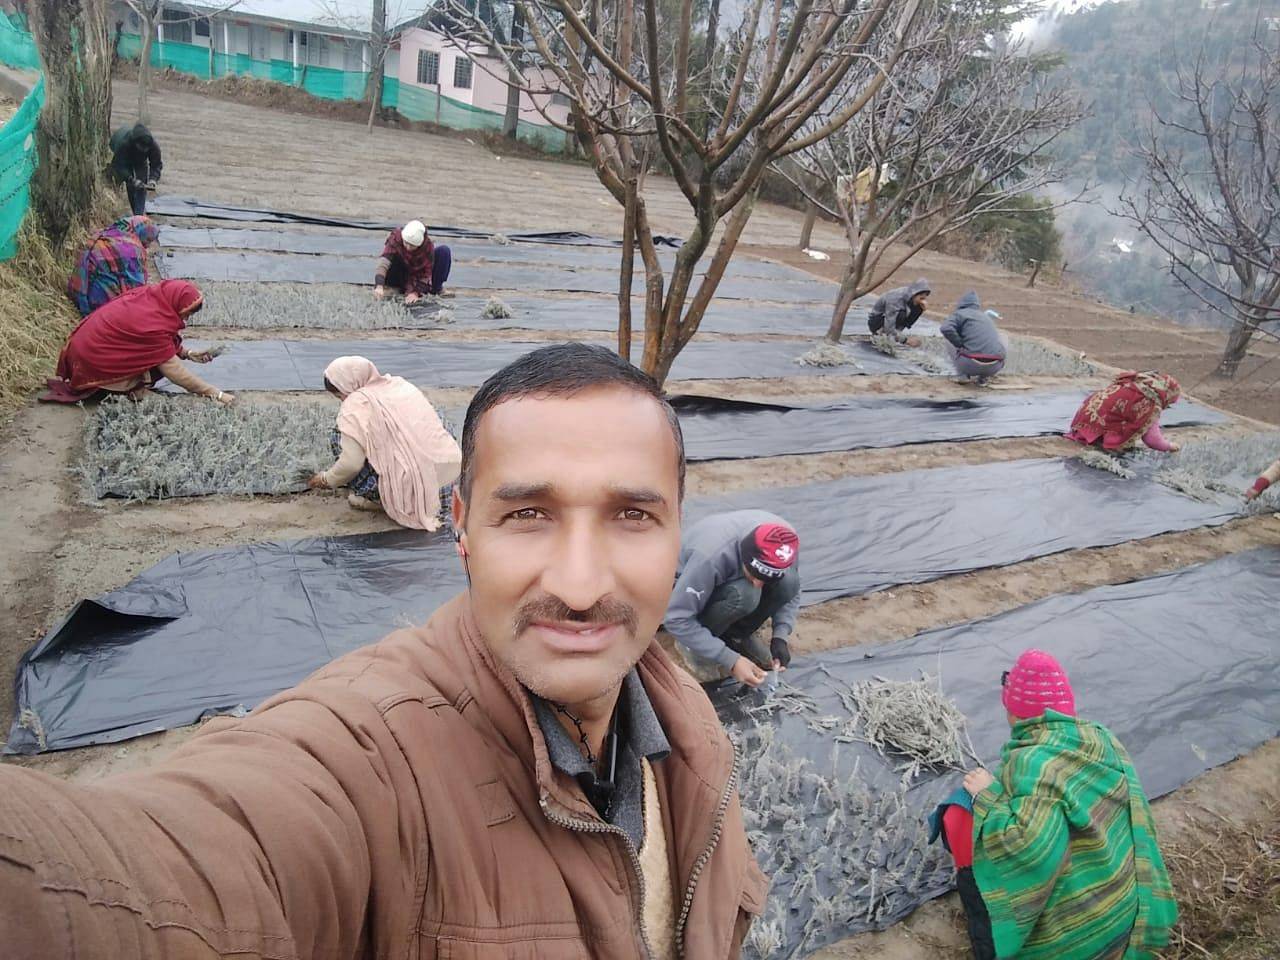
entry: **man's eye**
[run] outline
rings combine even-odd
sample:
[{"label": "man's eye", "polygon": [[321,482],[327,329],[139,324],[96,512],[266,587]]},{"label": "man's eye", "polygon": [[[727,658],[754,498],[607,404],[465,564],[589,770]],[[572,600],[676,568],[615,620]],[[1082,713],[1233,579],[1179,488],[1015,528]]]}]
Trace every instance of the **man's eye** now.
[{"label": "man's eye", "polygon": [[542,512],[536,508],[524,508],[514,511],[508,515],[508,519],[519,521],[529,521],[536,520],[542,517]]},{"label": "man's eye", "polygon": [[648,512],[638,508],[627,508],[622,510],[620,515],[621,519],[631,522],[642,522],[653,518]]}]

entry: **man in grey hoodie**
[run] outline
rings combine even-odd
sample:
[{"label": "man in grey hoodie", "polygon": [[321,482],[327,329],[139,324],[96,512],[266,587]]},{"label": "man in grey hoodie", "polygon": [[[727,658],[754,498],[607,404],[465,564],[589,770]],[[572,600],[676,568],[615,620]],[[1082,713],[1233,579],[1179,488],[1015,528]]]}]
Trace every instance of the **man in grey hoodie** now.
[{"label": "man in grey hoodie", "polygon": [[[709,681],[729,675],[754,688],[766,680],[766,669],[785,669],[791,659],[788,644],[799,608],[798,536],[780,517],[761,510],[743,510],[711,515],[688,527],[683,533],[676,580],[664,623],[698,680]],[[752,639],[754,632],[771,619],[772,639],[768,651]]]},{"label": "man in grey hoodie", "polygon": [[871,335],[884,334],[903,344],[910,343],[906,331],[913,326],[926,308],[930,287],[929,282],[923,277],[907,286],[893,289],[885,293],[875,302],[869,314],[868,324]]},{"label": "man in grey hoodie", "polygon": [[980,384],[999,373],[1005,365],[1007,353],[1007,337],[995,326],[999,315],[993,311],[983,310],[975,291],[969,291],[960,298],[954,311],[942,324],[940,331],[948,343],[957,373],[964,378],[976,378]]}]

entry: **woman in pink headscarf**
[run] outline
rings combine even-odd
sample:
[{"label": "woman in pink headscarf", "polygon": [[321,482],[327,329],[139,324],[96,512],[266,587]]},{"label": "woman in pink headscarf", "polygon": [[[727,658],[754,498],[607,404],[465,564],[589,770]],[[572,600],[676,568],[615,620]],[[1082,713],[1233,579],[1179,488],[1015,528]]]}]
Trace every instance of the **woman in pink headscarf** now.
[{"label": "woman in pink headscarf", "polygon": [[307,485],[314,490],[349,486],[348,502],[356,509],[383,510],[401,526],[432,531],[441,527],[441,516],[448,507],[444,494],[460,472],[461,450],[433,407],[419,389],[401,377],[380,374],[375,365],[364,357],[349,356],[336,359],[325,369],[325,388],[343,400],[333,435],[334,466],[312,477]]}]

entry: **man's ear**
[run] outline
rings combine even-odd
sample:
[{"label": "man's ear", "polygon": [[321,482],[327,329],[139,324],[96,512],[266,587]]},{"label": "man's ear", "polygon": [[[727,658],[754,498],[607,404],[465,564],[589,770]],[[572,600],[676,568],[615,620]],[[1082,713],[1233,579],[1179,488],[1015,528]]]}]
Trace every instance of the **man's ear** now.
[{"label": "man's ear", "polygon": [[467,553],[465,525],[466,505],[459,492],[459,487],[455,484],[452,491],[451,512],[451,521],[459,557],[465,561]]}]

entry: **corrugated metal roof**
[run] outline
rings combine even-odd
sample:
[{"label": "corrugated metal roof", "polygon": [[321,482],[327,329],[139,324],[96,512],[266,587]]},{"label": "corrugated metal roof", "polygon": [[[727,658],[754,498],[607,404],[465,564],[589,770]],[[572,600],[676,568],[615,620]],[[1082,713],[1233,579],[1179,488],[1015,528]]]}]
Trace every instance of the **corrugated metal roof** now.
[{"label": "corrugated metal roof", "polygon": [[[346,32],[368,33],[371,29],[372,0],[243,0],[228,13],[232,16],[241,15],[265,17],[296,24],[329,27]],[[386,0],[388,26],[422,14],[431,5],[430,0]],[[175,4],[199,10],[220,10],[227,4],[216,0],[178,0]]]}]

